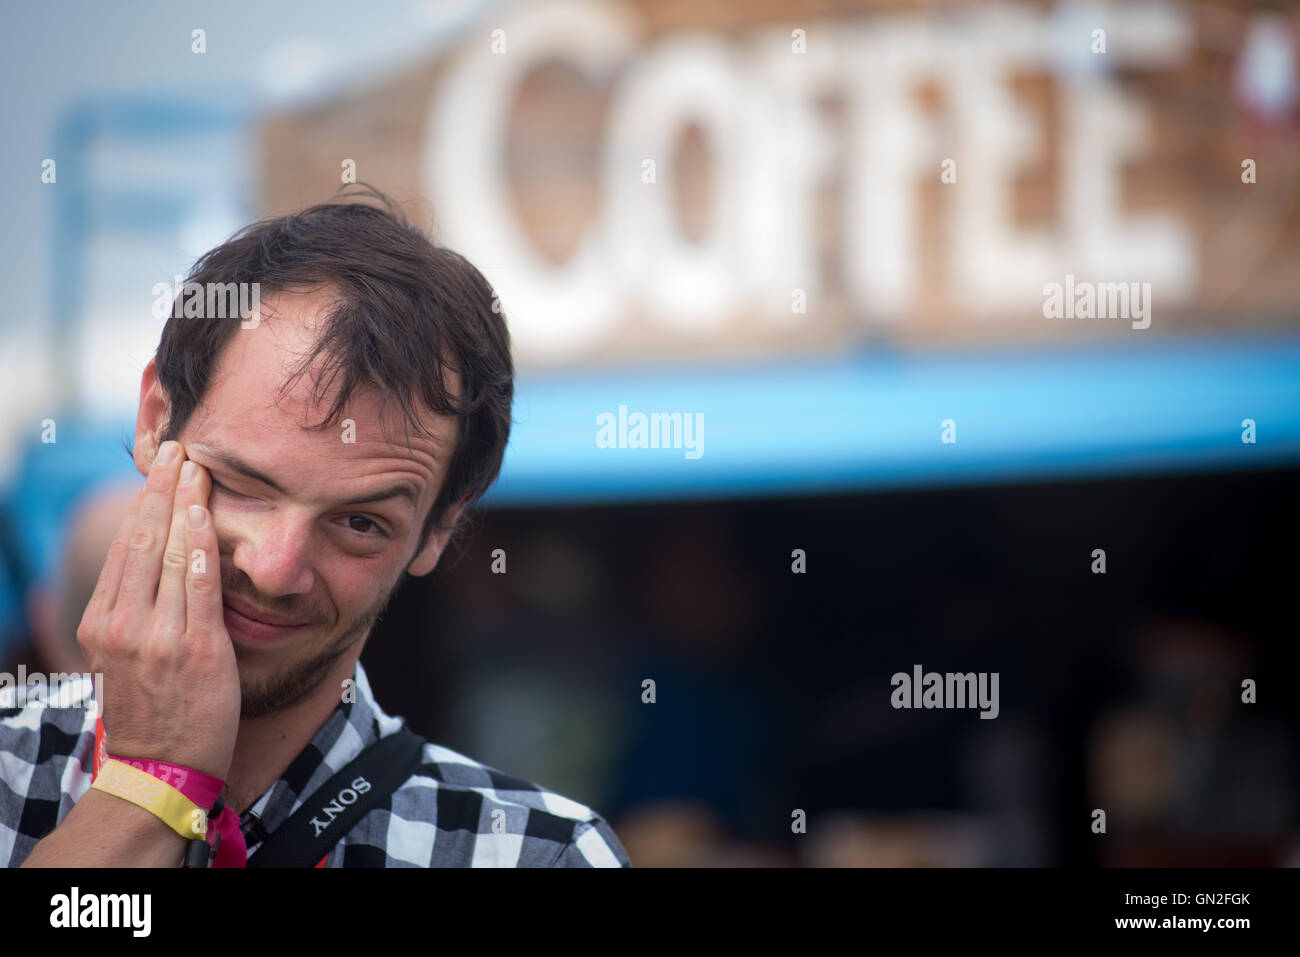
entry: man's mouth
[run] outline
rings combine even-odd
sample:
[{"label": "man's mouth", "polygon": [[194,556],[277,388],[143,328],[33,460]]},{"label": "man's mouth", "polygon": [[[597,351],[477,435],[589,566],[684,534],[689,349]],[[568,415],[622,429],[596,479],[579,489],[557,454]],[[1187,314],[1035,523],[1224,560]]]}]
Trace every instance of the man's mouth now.
[{"label": "man's mouth", "polygon": [[228,631],[248,640],[259,642],[275,641],[293,634],[308,623],[294,621],[282,616],[263,611],[240,601],[227,598],[224,602],[224,618]]}]

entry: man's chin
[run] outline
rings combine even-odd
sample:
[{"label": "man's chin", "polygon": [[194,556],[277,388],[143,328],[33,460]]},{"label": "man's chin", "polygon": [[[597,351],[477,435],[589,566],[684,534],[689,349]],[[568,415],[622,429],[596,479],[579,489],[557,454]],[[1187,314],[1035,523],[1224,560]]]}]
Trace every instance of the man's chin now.
[{"label": "man's chin", "polygon": [[[253,720],[279,714],[296,705],[317,691],[330,676],[340,659],[359,644],[364,642],[393,593],[391,588],[368,612],[357,619],[327,644],[326,649],[307,661],[301,661],[288,665],[278,664],[273,660],[278,656],[267,653],[289,643],[284,643],[276,648],[242,646],[240,641],[232,638],[240,675],[241,695],[241,720]],[[297,634],[308,637],[303,646],[311,643],[311,633],[316,630],[309,625]],[[334,689],[341,702],[342,686]]]},{"label": "man's chin", "polygon": [[315,684],[302,684],[293,676],[287,680],[278,676],[268,681],[241,681],[241,720],[255,720],[283,713],[311,695],[320,685],[319,678]]},{"label": "man's chin", "polygon": [[320,688],[337,662],[338,655],[317,659],[287,671],[280,671],[269,674],[248,674],[259,669],[240,667],[241,720],[251,720],[267,717],[284,712],[307,698]]},{"label": "man's chin", "polygon": [[[276,665],[254,652],[241,655],[239,645],[235,645],[241,692],[241,720],[252,720],[282,713],[315,693],[330,676],[342,658],[366,635],[367,630],[361,630],[356,634],[343,637],[326,650],[308,661]],[[338,693],[341,701],[342,688],[338,688]]]}]

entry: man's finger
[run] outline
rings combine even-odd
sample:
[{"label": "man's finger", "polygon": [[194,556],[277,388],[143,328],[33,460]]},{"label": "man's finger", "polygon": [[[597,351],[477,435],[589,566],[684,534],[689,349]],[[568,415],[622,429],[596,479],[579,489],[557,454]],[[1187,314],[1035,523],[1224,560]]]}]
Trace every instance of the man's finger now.
[{"label": "man's finger", "polygon": [[164,554],[155,608],[156,620],[170,627],[171,633],[179,635],[185,631],[187,619],[186,604],[186,583],[187,571],[192,563],[204,564],[209,558],[208,554],[189,548],[187,526],[189,505],[206,503],[209,492],[207,471],[194,462],[187,460],[182,466],[179,485],[176,491],[168,542]]},{"label": "man's finger", "polygon": [[129,538],[117,604],[144,611],[153,609],[160,577],[163,553],[169,536],[174,495],[183,458],[179,443],[169,441],[163,444],[149,474],[137,520]]},{"label": "man's finger", "polygon": [[226,635],[221,583],[220,562],[217,539],[210,511],[202,505],[187,506],[186,515],[187,542],[190,555],[195,556],[190,562],[185,580],[186,600],[186,634],[192,638],[205,639],[217,634]]},{"label": "man's finger", "polygon": [[109,548],[91,599],[83,614],[102,613],[112,610],[120,586],[129,538],[137,519],[144,492],[144,484],[137,491],[125,515]]}]

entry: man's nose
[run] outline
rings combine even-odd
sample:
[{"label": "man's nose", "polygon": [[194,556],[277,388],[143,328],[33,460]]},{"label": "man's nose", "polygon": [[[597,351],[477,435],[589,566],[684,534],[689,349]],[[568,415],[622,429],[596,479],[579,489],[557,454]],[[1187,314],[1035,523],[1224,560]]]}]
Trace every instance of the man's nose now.
[{"label": "man's nose", "polygon": [[248,577],[258,593],[270,597],[311,593],[313,582],[312,558],[315,534],[311,521],[287,511],[279,510],[258,515],[242,515],[229,519],[229,533],[234,542],[232,563]]}]

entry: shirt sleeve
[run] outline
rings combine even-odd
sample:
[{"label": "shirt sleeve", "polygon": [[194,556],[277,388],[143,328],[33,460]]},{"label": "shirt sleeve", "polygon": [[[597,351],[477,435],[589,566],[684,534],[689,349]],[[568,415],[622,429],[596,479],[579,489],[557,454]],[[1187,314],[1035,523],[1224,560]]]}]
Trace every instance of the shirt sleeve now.
[{"label": "shirt sleeve", "polygon": [[631,864],[626,852],[609,824],[602,817],[596,817],[589,821],[580,822],[576,825],[573,840],[562,849],[552,867],[615,867],[630,868]]},{"label": "shirt sleeve", "polygon": [[54,695],[41,685],[30,685],[21,691],[11,685],[0,687],[0,867],[15,867],[21,864],[39,842],[64,820],[76,802],[91,788],[96,711],[87,704],[93,701],[93,687],[88,679],[59,687]]}]

